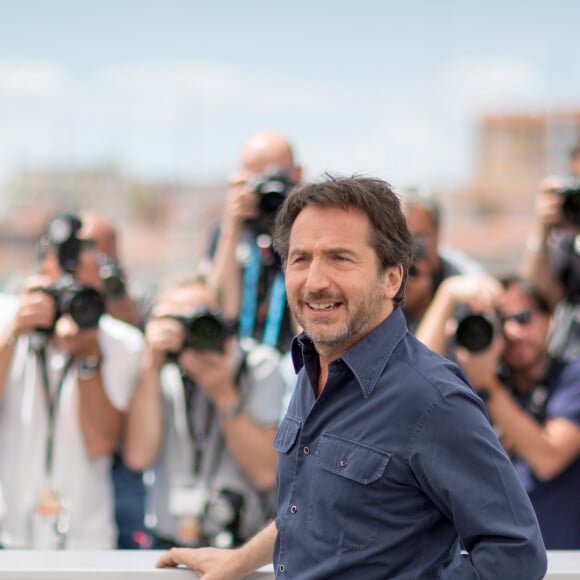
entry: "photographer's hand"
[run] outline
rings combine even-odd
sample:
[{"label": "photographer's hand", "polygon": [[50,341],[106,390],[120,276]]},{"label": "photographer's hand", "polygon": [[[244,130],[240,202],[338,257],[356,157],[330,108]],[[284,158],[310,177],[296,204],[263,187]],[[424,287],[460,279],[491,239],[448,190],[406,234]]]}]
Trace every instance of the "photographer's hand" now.
[{"label": "photographer's hand", "polygon": [[464,348],[457,348],[456,352],[457,362],[463,370],[475,389],[485,388],[492,392],[500,388],[496,380],[496,374],[501,356],[504,348],[505,341],[501,333],[496,333],[493,340],[492,344],[486,349],[477,353],[471,352]]},{"label": "photographer's hand", "polygon": [[218,413],[239,401],[239,397],[234,380],[234,365],[231,347],[231,341],[227,341],[224,353],[213,351],[197,351],[190,348],[185,349],[179,356],[179,364],[198,385],[215,405]]},{"label": "photographer's hand", "polygon": [[277,454],[272,444],[278,427],[257,424],[252,417],[240,404],[240,397],[234,378],[234,362],[230,341],[226,341],[226,349],[224,354],[216,352],[196,352],[191,349],[186,349],[179,358],[180,364],[212,401],[216,408],[225,438],[227,447],[233,457],[258,491],[270,490],[275,484],[275,477]]},{"label": "photographer's hand", "polygon": [[157,310],[153,319],[149,321],[145,329],[146,345],[146,350],[145,355],[152,367],[158,371],[165,363],[167,359],[167,353],[176,353],[181,351],[184,339],[184,332],[183,327],[177,320],[167,317],[171,312]]}]

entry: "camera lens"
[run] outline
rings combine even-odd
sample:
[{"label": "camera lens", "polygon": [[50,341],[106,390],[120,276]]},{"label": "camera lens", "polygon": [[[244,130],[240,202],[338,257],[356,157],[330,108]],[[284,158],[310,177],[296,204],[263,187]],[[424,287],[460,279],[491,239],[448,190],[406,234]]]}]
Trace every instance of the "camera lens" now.
[{"label": "camera lens", "polygon": [[494,325],[492,321],[486,317],[480,314],[470,314],[459,320],[455,335],[456,341],[458,345],[472,352],[478,352],[484,350],[490,346],[492,342],[494,334]]},{"label": "camera lens", "polygon": [[89,287],[84,288],[70,289],[65,292],[62,299],[61,309],[63,313],[68,312],[77,325],[81,328],[95,328],[101,316],[105,311],[104,301],[100,293],[96,290]]},{"label": "camera lens", "polygon": [[222,351],[226,334],[226,330],[223,323],[220,318],[209,312],[199,314],[191,318],[189,326],[189,346],[195,350],[207,350]]}]

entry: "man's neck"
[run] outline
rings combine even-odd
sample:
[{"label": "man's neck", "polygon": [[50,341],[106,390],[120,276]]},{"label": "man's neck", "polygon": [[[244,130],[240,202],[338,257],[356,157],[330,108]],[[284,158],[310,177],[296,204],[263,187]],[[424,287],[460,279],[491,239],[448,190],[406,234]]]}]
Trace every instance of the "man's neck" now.
[{"label": "man's neck", "polygon": [[528,368],[516,370],[512,369],[511,376],[513,384],[517,391],[523,394],[527,393],[535,386],[543,380],[547,372],[550,363],[550,359],[547,354],[544,358]]}]

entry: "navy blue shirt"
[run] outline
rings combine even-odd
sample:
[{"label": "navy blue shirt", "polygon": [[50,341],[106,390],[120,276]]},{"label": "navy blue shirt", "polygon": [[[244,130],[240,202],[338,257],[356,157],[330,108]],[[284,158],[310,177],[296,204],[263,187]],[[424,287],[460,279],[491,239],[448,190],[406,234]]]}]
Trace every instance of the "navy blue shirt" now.
[{"label": "navy blue shirt", "polygon": [[[556,477],[548,481],[541,481],[536,478],[528,465],[518,457],[513,457],[512,461],[521,480],[529,495],[537,515],[545,544],[547,549],[580,549],[580,456]],[[547,385],[549,396],[545,405],[545,419],[560,417],[580,426],[580,359],[567,365],[551,378]],[[530,411],[535,389],[526,395],[518,397],[519,404],[526,410]]]},{"label": "navy blue shirt", "polygon": [[[310,340],[302,334],[293,345],[294,366],[300,372],[297,387],[273,444],[279,451],[277,537],[274,552],[276,577],[296,579],[448,579],[503,578],[529,580],[544,578],[547,564],[545,551],[534,512],[527,495],[491,427],[484,406],[456,365],[431,352],[407,331],[402,311],[397,308],[388,318],[329,367],[328,380],[319,398],[314,397],[319,371],[318,357]],[[468,553],[461,556],[459,537]]]}]

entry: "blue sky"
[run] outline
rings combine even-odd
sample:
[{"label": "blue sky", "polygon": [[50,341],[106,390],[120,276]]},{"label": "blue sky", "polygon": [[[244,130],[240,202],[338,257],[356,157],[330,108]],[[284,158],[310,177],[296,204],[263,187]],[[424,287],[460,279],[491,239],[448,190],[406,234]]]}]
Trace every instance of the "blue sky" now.
[{"label": "blue sky", "polygon": [[448,188],[465,182],[473,174],[478,118],[486,112],[543,112],[562,107],[580,109],[580,46],[577,29],[580,18],[580,2],[569,0],[460,1],[456,0],[351,0],[236,1],[152,0],[0,0],[0,181],[22,167],[77,166],[112,162],[137,178],[223,180],[236,165],[241,142],[253,131],[269,127],[289,135],[308,177],[325,171],[374,174],[398,185],[417,184]]}]

